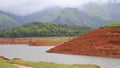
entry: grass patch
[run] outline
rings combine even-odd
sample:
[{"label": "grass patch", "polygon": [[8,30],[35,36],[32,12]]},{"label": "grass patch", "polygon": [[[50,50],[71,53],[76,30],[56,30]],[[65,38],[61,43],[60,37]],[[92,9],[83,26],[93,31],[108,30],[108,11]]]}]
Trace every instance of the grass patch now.
[{"label": "grass patch", "polygon": [[3,60],[0,59],[0,68],[17,68],[17,67],[9,63],[7,63]]},{"label": "grass patch", "polygon": [[115,28],[119,28],[120,26],[120,22],[116,22],[118,23],[114,23],[103,26],[104,27],[108,27]]},{"label": "grass patch", "polygon": [[33,67],[34,68],[101,68],[95,65],[75,65],[61,64],[50,63],[44,62],[31,62],[20,60],[8,60],[5,62],[13,64],[20,64]]},{"label": "grass patch", "polygon": [[[56,43],[64,42],[68,41],[74,37],[31,37],[32,41],[41,40],[43,40],[51,42],[58,42]],[[26,38],[27,38],[27,37],[26,36]]]}]

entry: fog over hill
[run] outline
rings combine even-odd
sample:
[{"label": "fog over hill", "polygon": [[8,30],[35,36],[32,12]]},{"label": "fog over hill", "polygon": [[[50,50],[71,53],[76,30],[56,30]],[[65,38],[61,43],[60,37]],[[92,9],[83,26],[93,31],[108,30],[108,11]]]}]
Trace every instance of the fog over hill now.
[{"label": "fog over hill", "polygon": [[25,24],[33,22],[43,22],[59,24],[75,25],[86,26],[97,28],[104,25],[111,23],[120,21],[120,1],[118,0],[100,0],[102,1],[96,0],[71,0],[67,1],[61,0],[52,0],[48,2],[48,0],[29,0],[31,1],[25,0],[19,0],[21,1],[12,0],[9,2],[6,0],[2,1],[0,1],[0,9],[5,13],[2,13],[16,21],[20,23],[18,24]]},{"label": "fog over hill", "polygon": [[109,2],[115,3],[119,3],[120,1],[120,0],[49,0],[51,1],[45,0],[0,0],[0,8],[1,10],[16,14],[21,15],[25,15],[40,11],[42,11],[44,9],[50,7],[48,8],[53,7],[54,7],[58,6],[63,8],[67,7],[76,8],[82,7],[84,5],[88,3],[94,2],[95,3],[102,4],[111,3]]},{"label": "fog over hill", "polygon": [[5,13],[2,11],[0,11],[0,30],[13,28],[21,25],[18,21],[9,16]]}]

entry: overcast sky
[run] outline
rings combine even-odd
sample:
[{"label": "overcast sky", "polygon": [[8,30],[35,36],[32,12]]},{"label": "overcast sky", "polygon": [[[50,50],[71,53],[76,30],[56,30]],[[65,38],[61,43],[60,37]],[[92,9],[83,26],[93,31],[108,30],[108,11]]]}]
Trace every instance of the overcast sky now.
[{"label": "overcast sky", "polygon": [[59,6],[62,7],[71,7],[76,8],[74,7],[79,7],[89,2],[105,3],[106,3],[110,0],[0,0],[0,9],[5,11],[21,15],[31,14],[30,13],[39,11],[45,9],[47,7]]}]

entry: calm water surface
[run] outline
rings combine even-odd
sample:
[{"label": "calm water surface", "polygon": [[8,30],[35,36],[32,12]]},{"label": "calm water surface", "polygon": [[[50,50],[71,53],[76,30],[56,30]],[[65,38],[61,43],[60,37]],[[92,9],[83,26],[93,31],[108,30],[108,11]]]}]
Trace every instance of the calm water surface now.
[{"label": "calm water surface", "polygon": [[0,55],[7,56],[5,57],[11,58],[15,58],[15,57],[23,59],[23,60],[39,62],[40,61],[49,62],[53,62],[63,64],[96,64],[102,67],[103,68],[120,68],[120,59],[110,58],[96,57],[90,56],[74,55],[60,54],[50,53],[46,53],[46,51],[54,47],[55,46],[36,46],[38,47],[33,46],[19,45],[15,46],[17,45],[13,46],[15,45],[0,45]]}]

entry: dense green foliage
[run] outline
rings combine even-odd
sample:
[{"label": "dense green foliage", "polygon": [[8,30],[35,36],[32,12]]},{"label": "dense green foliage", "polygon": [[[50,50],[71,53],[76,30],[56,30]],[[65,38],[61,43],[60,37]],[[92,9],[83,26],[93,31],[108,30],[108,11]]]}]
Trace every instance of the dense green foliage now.
[{"label": "dense green foliage", "polygon": [[112,27],[110,28],[114,27],[112,28],[116,27],[120,27],[120,22],[116,22],[118,23],[114,23],[103,26],[104,27]]},{"label": "dense green foliage", "polygon": [[92,29],[89,27],[82,26],[72,25],[65,25],[55,24],[45,23],[35,22],[37,23],[32,23],[24,25],[20,27],[12,29],[0,31],[0,37],[44,37],[59,36],[77,36],[85,33],[86,32],[87,32]]},{"label": "dense green foliage", "polygon": [[0,68],[17,68],[17,67],[11,64],[5,62],[4,60],[0,59]]}]

